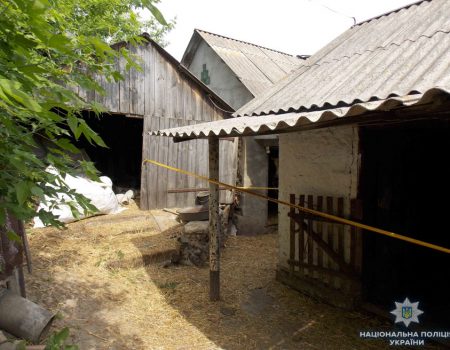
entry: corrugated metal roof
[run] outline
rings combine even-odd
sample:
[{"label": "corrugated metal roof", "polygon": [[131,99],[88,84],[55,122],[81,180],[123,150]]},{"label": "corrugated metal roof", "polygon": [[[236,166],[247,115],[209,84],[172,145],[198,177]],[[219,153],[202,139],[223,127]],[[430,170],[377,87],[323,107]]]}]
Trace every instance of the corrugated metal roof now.
[{"label": "corrugated metal roof", "polygon": [[308,59],[293,73],[251,101],[236,112],[235,116],[275,114],[296,111],[305,111],[318,108],[331,108],[335,106],[347,106],[357,103],[375,100],[383,100],[393,96],[405,96],[412,93],[422,93],[434,87],[450,88],[450,0],[429,0],[420,2],[356,25],[351,28]]},{"label": "corrugated metal roof", "polygon": [[236,75],[253,95],[257,96],[277,82],[284,78],[288,74],[299,66],[304,60],[294,56],[249,43],[229,38],[219,35],[196,29],[195,32],[202,37],[209,46],[214,50]]},{"label": "corrugated metal roof", "polygon": [[300,112],[287,113],[279,115],[274,114],[255,117],[248,116],[228,119],[207,123],[150,132],[151,135],[167,136],[182,140],[201,138],[206,138],[212,136],[231,136],[235,137],[240,136],[248,136],[266,134],[275,134],[287,131],[295,131],[313,123],[326,122],[345,117],[358,117],[368,113],[384,112],[391,111],[408,106],[417,106],[427,104],[435,100],[439,96],[444,96],[449,97],[450,90],[435,89],[431,89],[424,94],[412,95],[401,97],[392,97],[388,99],[369,102],[357,103],[349,107],[336,108],[302,113]]}]

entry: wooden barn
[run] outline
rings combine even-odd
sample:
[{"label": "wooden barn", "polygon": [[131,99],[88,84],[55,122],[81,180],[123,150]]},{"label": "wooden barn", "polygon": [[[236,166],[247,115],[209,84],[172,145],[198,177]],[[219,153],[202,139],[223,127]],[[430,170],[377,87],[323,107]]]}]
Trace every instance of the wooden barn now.
[{"label": "wooden barn", "polygon": [[[303,292],[341,307],[351,308],[363,305],[381,308],[385,315],[407,297],[412,301],[419,301],[424,314],[421,321],[425,327],[448,322],[449,269],[450,243],[445,221],[447,206],[440,204],[448,191],[449,172],[444,159],[449,146],[450,90],[450,2],[446,0],[420,1],[353,26],[304,62],[296,71],[238,110],[235,119],[153,132],[153,134],[170,136],[179,141],[208,136],[212,145],[214,138],[278,134],[280,151],[279,184],[279,199],[323,214],[319,215],[282,204],[279,213],[279,258],[277,268],[277,278]],[[362,228],[324,217],[323,212],[366,225]],[[216,259],[213,255],[211,269],[217,269]]]},{"label": "wooden barn", "polygon": [[[124,76],[124,80],[117,83],[108,83],[104,78],[99,81],[107,95],[79,90],[80,96],[103,105],[107,111],[101,118],[93,118],[86,114],[89,125],[100,134],[109,148],[92,147],[86,142],[80,145],[102,173],[112,178],[115,187],[119,192],[130,188],[140,191],[141,209],[172,207],[181,207],[193,205],[197,189],[208,185],[195,179],[147,164],[142,165],[143,160],[150,159],[201,174],[206,174],[208,169],[207,144],[201,140],[194,140],[186,143],[174,144],[165,138],[148,135],[148,131],[161,128],[178,127],[223,119],[229,117],[233,109],[148,36],[144,34],[145,42],[136,47],[127,43],[115,43],[114,48],[126,47],[136,58],[142,69],[125,69],[126,61],[122,58],[117,63],[117,70]],[[224,182],[235,183],[237,144],[234,139],[222,140],[220,147],[223,152],[222,163],[228,165],[223,167],[220,177]]]}]

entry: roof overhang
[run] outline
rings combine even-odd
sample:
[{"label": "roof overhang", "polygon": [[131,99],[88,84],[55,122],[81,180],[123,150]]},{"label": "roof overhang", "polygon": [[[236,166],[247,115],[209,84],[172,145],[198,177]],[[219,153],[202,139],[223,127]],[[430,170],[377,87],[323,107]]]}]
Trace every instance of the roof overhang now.
[{"label": "roof overhang", "polygon": [[[275,114],[253,117],[248,116],[244,117],[231,118],[223,120],[149,132],[150,135],[173,137],[175,142],[213,137],[239,137],[276,134],[354,123],[379,123],[388,120],[405,120],[412,117],[417,118],[419,114],[427,110],[437,111],[439,106],[450,102],[450,91],[438,88],[433,88],[422,94],[418,94],[401,97],[392,97],[384,100],[356,103],[351,106],[334,108],[316,111]],[[444,112],[449,112],[447,104]]]}]

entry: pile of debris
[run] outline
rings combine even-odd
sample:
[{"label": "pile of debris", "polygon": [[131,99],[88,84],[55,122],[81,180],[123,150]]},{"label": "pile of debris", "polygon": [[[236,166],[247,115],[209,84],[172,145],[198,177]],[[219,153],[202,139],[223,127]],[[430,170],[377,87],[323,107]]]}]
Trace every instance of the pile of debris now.
[{"label": "pile of debris", "polygon": [[[178,211],[179,219],[185,223],[182,233],[178,238],[179,246],[179,255],[171,262],[186,265],[204,266],[207,262],[209,258],[209,232],[208,209],[208,196],[203,192],[198,194],[196,202],[197,206],[182,209]],[[219,216],[220,214],[220,228],[219,237],[221,247],[224,247],[227,235],[235,234],[234,224],[230,224],[233,208],[233,204],[224,204],[220,206]]]},{"label": "pile of debris", "polygon": [[178,237],[179,247],[179,259],[178,263],[185,265],[203,266],[208,261],[209,253],[209,221],[192,221],[187,223],[184,227],[182,235]]}]

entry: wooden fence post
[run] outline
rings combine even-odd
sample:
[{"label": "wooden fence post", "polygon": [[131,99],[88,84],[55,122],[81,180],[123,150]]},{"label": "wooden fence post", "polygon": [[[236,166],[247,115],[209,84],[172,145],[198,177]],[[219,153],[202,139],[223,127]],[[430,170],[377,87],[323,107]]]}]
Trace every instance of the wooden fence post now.
[{"label": "wooden fence post", "polygon": [[[219,207],[219,185],[210,182],[209,187],[210,191],[209,204],[209,252],[210,274],[210,301],[218,301],[220,298],[220,242]],[[209,143],[209,178],[215,180],[219,181],[219,139],[211,137],[208,139]]]}]

